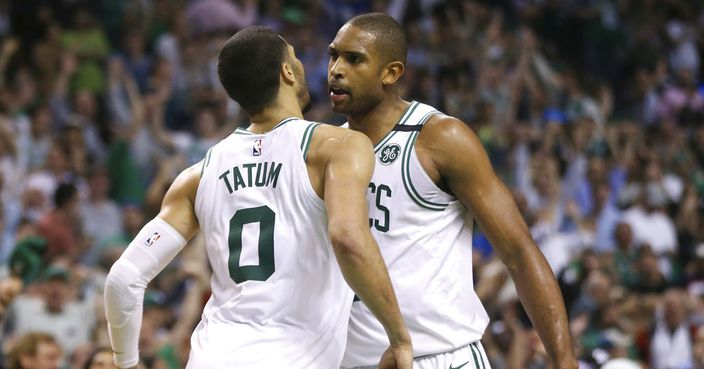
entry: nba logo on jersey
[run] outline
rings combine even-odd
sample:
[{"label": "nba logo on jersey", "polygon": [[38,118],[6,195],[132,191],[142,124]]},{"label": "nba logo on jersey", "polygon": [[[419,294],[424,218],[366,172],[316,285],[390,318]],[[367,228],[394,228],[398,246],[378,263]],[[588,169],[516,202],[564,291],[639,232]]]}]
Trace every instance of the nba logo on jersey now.
[{"label": "nba logo on jersey", "polygon": [[161,236],[158,232],[154,232],[154,234],[148,238],[145,242],[145,245],[148,246],[152,246]]},{"label": "nba logo on jersey", "polygon": [[262,139],[257,139],[254,141],[253,148],[253,156],[260,156],[261,154],[262,149],[263,141]]}]

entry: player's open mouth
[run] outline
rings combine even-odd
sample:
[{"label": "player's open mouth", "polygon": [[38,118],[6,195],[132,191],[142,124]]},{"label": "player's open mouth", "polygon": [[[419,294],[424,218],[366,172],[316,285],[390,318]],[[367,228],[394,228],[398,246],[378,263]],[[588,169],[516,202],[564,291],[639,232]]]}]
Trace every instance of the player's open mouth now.
[{"label": "player's open mouth", "polygon": [[330,98],[333,102],[337,102],[341,101],[346,98],[349,94],[350,93],[346,90],[342,88],[336,87],[331,87],[329,88],[330,94]]}]

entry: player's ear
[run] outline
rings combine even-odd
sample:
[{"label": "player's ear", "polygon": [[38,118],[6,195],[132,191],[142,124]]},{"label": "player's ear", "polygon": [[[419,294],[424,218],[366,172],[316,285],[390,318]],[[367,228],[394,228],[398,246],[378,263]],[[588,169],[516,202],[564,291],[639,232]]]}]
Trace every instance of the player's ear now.
[{"label": "player's ear", "polygon": [[392,61],[385,65],[382,71],[382,84],[387,85],[391,85],[395,83],[401,76],[404,73],[405,67],[403,63],[399,61]]},{"label": "player's ear", "polygon": [[281,65],[281,77],[285,83],[290,84],[291,84],[295,83],[296,79],[291,65],[288,61],[284,61]]}]

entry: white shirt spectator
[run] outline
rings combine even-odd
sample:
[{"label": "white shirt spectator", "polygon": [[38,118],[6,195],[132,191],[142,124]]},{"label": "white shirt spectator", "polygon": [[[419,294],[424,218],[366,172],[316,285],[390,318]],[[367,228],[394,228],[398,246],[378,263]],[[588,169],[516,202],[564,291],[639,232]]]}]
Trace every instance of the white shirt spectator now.
[{"label": "white shirt spectator", "polygon": [[675,329],[673,333],[661,319],[656,325],[652,338],[651,345],[651,369],[693,369],[692,340],[687,324],[682,324]]},{"label": "white shirt spectator", "polygon": [[661,255],[668,252],[672,252],[676,251],[677,243],[675,226],[672,220],[665,214],[661,211],[657,211],[648,212],[643,208],[639,206],[634,206],[623,213],[622,221],[628,223],[633,230],[635,243],[639,245],[645,243],[649,244],[657,255]]},{"label": "white shirt spectator", "polygon": [[76,301],[67,302],[60,313],[49,313],[45,308],[45,303],[41,298],[26,296],[18,296],[13,303],[14,333],[18,337],[25,333],[35,331],[45,332],[53,335],[61,346],[65,355],[70,355],[80,345],[91,341],[91,334],[96,322],[95,309],[93,304]]},{"label": "white shirt spectator", "polygon": [[549,264],[554,274],[558,275],[573,259],[579,255],[582,250],[591,246],[594,242],[594,234],[590,232],[565,232],[552,235],[539,244],[541,250]]},{"label": "white shirt spectator", "polygon": [[114,236],[122,233],[122,212],[115,202],[108,200],[98,202],[93,202],[87,201],[82,204],[80,208],[80,212],[84,233],[92,239],[96,243],[100,243]]}]

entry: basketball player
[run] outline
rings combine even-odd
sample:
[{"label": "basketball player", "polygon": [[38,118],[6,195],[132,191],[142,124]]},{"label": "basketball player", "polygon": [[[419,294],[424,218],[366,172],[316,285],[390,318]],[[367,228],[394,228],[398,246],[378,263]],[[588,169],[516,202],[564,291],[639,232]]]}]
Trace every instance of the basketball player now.
[{"label": "basketball player", "polygon": [[167,192],[159,215],[145,226],[112,268],[107,278],[105,304],[114,359],[119,368],[135,368],[138,362],[138,341],[142,311],[141,303],[146,285],[181,249],[198,230],[203,232],[213,275],[211,284],[212,296],[205,307],[202,319],[192,335],[188,369],[273,368],[327,369],[339,366],[344,349],[353,294],[345,280],[379,318],[388,334],[390,345],[381,359],[380,367],[412,369],[412,348],[383,261],[367,226],[365,191],[373,169],[373,155],[369,141],[364,135],[338,127],[324,126],[302,120],[301,110],[309,101],[302,65],[289,44],[268,28],[251,27],[238,32],[223,46],[218,58],[218,75],[228,94],[248,112],[252,125],[246,130],[240,129],[210,149],[203,161],[181,173]]},{"label": "basketball player", "polygon": [[[489,319],[473,288],[471,254],[472,220],[476,220],[486,234],[515,281],[519,295],[548,352],[553,368],[576,368],[563,300],[551,270],[530,235],[509,192],[496,176],[476,135],[460,120],[443,114],[432,107],[415,101],[407,102],[399,98],[397,82],[403,73],[406,56],[406,41],[401,26],[387,14],[373,13],[354,17],[342,27],[329,47],[329,88],[333,111],[347,115],[349,128],[365,133],[375,146],[376,166],[367,192],[370,211],[369,224],[384,256],[404,318],[414,342],[415,368],[427,369],[465,368],[484,369],[490,366],[480,341]],[[373,319],[372,311],[362,302],[355,302],[353,306],[343,367],[361,367],[374,365],[387,343],[382,326]]]}]

